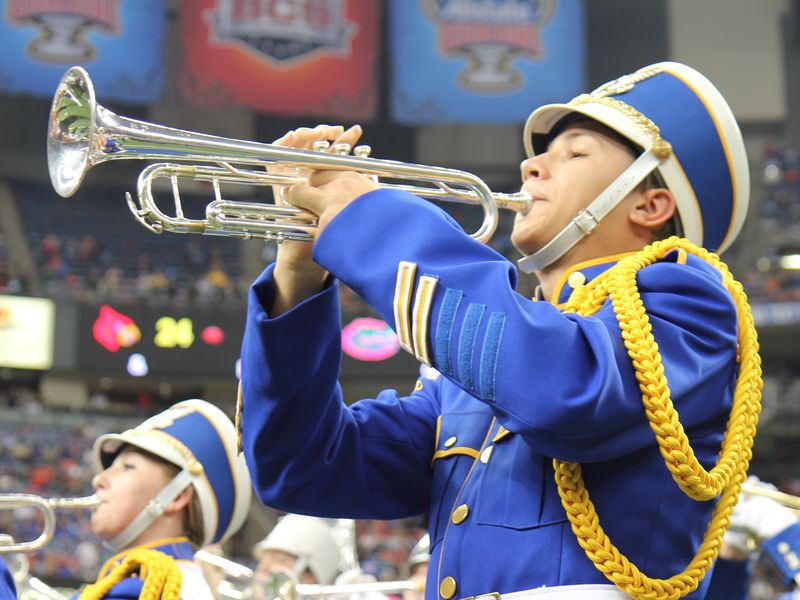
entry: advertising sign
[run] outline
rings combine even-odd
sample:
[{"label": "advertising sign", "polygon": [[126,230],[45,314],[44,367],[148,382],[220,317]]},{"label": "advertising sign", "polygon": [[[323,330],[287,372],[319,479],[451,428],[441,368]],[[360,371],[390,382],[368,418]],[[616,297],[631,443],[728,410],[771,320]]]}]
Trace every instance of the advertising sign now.
[{"label": "advertising sign", "polygon": [[42,370],[51,368],[53,360],[53,340],[55,317],[55,307],[53,301],[47,299],[13,296],[0,296],[0,366],[12,368]]}]

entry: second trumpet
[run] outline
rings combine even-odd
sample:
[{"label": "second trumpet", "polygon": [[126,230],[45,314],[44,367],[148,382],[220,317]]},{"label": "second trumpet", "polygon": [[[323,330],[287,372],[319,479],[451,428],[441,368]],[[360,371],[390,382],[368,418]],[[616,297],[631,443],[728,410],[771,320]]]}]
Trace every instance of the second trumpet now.
[{"label": "second trumpet", "polygon": [[22,552],[34,552],[46,546],[52,539],[55,534],[56,526],[55,510],[90,510],[96,507],[100,502],[96,495],[77,498],[45,498],[30,494],[0,494],[0,510],[23,508],[31,508],[38,509],[43,515],[42,533],[34,540],[22,542],[15,542],[0,544],[0,554]]}]

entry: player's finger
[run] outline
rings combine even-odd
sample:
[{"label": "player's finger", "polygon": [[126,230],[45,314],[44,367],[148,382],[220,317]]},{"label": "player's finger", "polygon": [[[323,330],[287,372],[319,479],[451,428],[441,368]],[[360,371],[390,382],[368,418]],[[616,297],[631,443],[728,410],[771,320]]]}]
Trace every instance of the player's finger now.
[{"label": "player's finger", "polygon": [[307,185],[293,185],[288,188],[284,195],[286,201],[292,205],[306,210],[316,215],[320,215],[325,208],[326,200],[326,195],[324,191]]}]

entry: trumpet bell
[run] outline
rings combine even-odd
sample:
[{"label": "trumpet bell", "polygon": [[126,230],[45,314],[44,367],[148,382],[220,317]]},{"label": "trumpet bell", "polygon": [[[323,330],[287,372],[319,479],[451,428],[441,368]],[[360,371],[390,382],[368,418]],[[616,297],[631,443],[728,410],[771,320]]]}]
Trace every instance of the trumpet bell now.
[{"label": "trumpet bell", "polygon": [[96,132],[96,99],[93,85],[86,71],[80,67],[73,67],[64,74],[53,98],[48,126],[47,143],[48,166],[51,182],[56,192],[63,197],[68,197],[74,194],[81,185],[85,173],[90,166],[90,148]]}]

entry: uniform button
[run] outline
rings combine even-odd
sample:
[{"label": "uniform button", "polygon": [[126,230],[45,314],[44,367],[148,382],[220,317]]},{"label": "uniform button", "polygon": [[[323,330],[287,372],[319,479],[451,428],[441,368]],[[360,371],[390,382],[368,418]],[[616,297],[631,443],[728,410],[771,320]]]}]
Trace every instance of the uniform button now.
[{"label": "uniform button", "polygon": [[480,461],[484,464],[488,463],[488,461],[490,457],[493,450],[493,446],[487,446],[481,453],[480,457]]},{"label": "uniform button", "polygon": [[586,277],[583,273],[579,271],[575,271],[569,275],[568,279],[568,283],[573,289],[578,288],[584,285],[586,281]]},{"label": "uniform button", "polygon": [[448,576],[443,579],[440,585],[439,591],[441,596],[446,600],[453,598],[456,594],[457,586],[456,580],[452,577]]},{"label": "uniform button", "polygon": [[453,446],[457,442],[457,438],[455,436],[451,436],[444,442],[444,446],[445,448],[449,448]]},{"label": "uniform button", "polygon": [[469,506],[466,504],[462,504],[455,509],[452,514],[452,522],[457,525],[463,522],[467,517],[469,513]]}]

